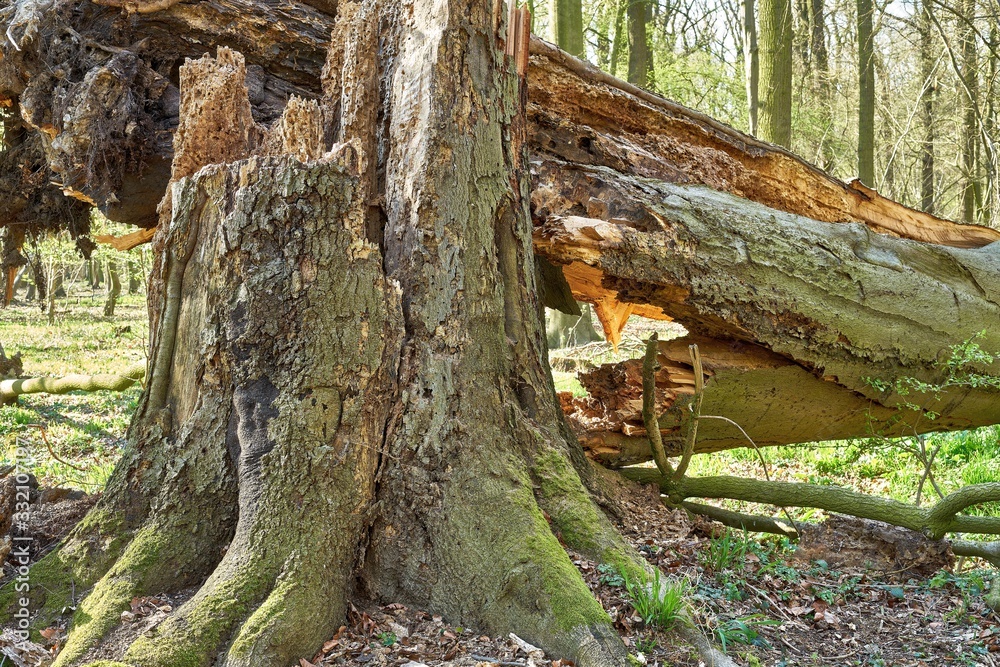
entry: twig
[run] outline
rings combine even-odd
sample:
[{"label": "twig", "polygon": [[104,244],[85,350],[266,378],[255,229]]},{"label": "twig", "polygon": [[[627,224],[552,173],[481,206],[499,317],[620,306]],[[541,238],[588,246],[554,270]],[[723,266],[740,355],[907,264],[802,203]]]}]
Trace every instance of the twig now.
[{"label": "twig", "polygon": [[692,361],[695,383],[695,393],[693,401],[689,406],[692,412],[688,433],[681,459],[674,475],[675,481],[683,478],[692,457],[697,438],[698,429],[704,392],[704,383],[703,368],[699,349],[697,344],[691,344],[688,349]]},{"label": "twig", "polygon": [[647,340],[643,366],[643,396],[642,415],[656,466],[664,477],[673,477],[673,469],[666,455],[663,444],[655,409],[655,374],[658,369],[657,359],[658,349],[658,334],[654,331]]},{"label": "twig", "polygon": [[39,430],[50,455],[57,461],[78,471],[82,472],[86,472],[86,468],[83,468],[68,462],[59,457],[54,451],[47,437],[47,433],[45,425],[41,424],[28,424],[27,426],[35,428]]}]

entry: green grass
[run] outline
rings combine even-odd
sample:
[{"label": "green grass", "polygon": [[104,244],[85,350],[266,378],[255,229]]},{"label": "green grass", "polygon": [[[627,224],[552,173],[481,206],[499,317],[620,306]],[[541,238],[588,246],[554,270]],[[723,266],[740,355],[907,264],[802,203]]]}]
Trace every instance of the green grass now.
[{"label": "green grass", "polygon": [[686,599],[691,587],[688,579],[667,580],[661,578],[660,570],[656,567],[652,576],[634,580],[625,569],[620,569],[619,574],[624,583],[629,600],[635,611],[647,626],[654,627],[663,630],[669,630],[677,624],[686,622]]},{"label": "green grass", "polygon": [[[102,488],[120,455],[125,433],[141,392],[139,385],[122,392],[75,392],[64,395],[28,395],[20,397],[17,405],[0,406],[0,465],[15,463],[17,446],[26,448],[30,461],[20,461],[21,469],[31,472],[45,485],[64,485],[94,491]],[[123,372],[145,358],[148,328],[145,295],[122,295],[113,318],[103,318],[104,293],[89,290],[56,300],[56,323],[50,325],[46,314],[35,304],[14,305],[0,312],[0,341],[8,355],[21,352],[25,376],[110,373]],[[62,463],[50,454],[46,440],[58,458],[72,465]]]}]

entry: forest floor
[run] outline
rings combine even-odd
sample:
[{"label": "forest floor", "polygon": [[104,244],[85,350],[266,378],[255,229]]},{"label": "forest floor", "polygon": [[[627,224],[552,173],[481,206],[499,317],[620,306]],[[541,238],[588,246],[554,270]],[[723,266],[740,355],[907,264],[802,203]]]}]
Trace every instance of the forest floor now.
[{"label": "forest floor", "polygon": [[[808,560],[788,540],[731,530],[664,508],[655,490],[644,490],[620,500],[625,506],[623,532],[669,581],[685,581],[687,611],[698,626],[740,664],[779,667],[833,665],[1000,665],[1000,617],[983,604],[983,591],[1000,582],[995,570],[967,560],[950,569],[922,575],[870,570],[865,563],[831,564],[812,549]],[[36,495],[37,555],[50,549],[90,505],[116,462],[140,389],[118,393],[23,397],[18,405],[0,407],[0,467],[15,464],[35,475],[41,489]],[[422,611],[393,604],[384,607],[353,609],[345,626],[316,655],[303,658],[301,665],[456,666],[512,665],[566,667],[571,662],[537,653],[512,637],[490,637]],[[0,340],[8,354],[22,353],[27,374],[119,372],[143,358],[146,333],[142,295],[126,296],[114,318],[102,317],[103,294],[91,291],[57,303],[57,319],[51,326],[36,305],[18,305],[0,313]],[[852,442],[766,450],[766,461],[773,478],[835,484],[910,500],[920,470],[902,463],[893,445]],[[637,665],[695,667],[700,659],[671,631],[647,625],[637,612],[621,573],[571,553],[573,560],[616,624]],[[1000,480],[1000,428],[943,436],[938,477],[945,492],[963,483]],[[695,458],[692,474],[760,475],[760,464],[755,454],[736,450]],[[134,600],[124,622],[144,629],[165,619],[183,600],[183,592]],[[34,653],[15,652],[7,635],[0,635],[0,655],[16,655],[28,665],[44,665],[65,639],[65,624],[45,629]],[[631,341],[616,353],[598,346],[578,355],[603,362],[632,353]],[[580,391],[571,374],[559,372],[556,379],[562,390]],[[29,449],[31,461],[16,460],[17,446]],[[820,519],[816,512],[798,512],[794,519]]]}]

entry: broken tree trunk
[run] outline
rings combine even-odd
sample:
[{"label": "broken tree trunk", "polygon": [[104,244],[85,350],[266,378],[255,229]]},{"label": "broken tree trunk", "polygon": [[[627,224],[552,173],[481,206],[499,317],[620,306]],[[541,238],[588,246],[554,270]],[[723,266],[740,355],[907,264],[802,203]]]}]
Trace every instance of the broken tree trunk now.
[{"label": "broken tree trunk", "polygon": [[[1000,333],[992,325],[1000,316],[1000,259],[988,245],[1000,239],[996,230],[951,223],[894,203],[861,186],[838,182],[783,150],[745,136],[710,119],[625,85],[542,43],[534,42],[530,86],[536,252],[561,267],[576,298],[594,303],[606,330],[620,330],[630,313],[680,321],[692,334],[661,345],[656,387],[662,434],[669,454],[680,451],[694,379],[687,345],[699,344],[707,377],[702,413],[734,420],[761,446],[879,434],[888,435],[971,427],[1000,422],[999,392],[988,387],[952,389],[920,406],[941,415],[934,421],[918,411],[911,416],[896,409],[905,400],[892,389],[876,390],[870,380],[893,382],[908,377],[935,383],[950,347],[985,331],[980,343],[985,350],[1000,350]],[[564,406],[591,457],[616,467],[651,459],[641,415],[641,361],[634,360],[588,372],[580,378],[590,398],[564,399]],[[702,420],[696,451],[713,451],[749,444],[737,426],[724,420]],[[996,376],[1000,363],[975,369]]]},{"label": "broken tree trunk", "polygon": [[[535,251],[560,265],[573,297],[592,303],[609,340],[616,342],[630,315],[677,319],[709,349],[705,413],[731,417],[767,444],[867,434],[870,411],[878,421],[891,414],[899,397],[874,391],[863,379],[929,378],[944,350],[997,322],[997,261],[985,246],[1000,239],[997,230],[951,223],[897,204],[858,184],[841,183],[782,149],[748,137],[709,118],[617,80],[539,40],[532,40],[528,75],[527,142],[532,155]],[[64,5],[11,28],[21,50],[8,49],[0,67],[0,97],[20,107],[24,136],[43,136],[39,148],[63,192],[99,204],[112,218],[148,227],[157,221],[155,206],[170,176],[171,136],[179,115],[174,65],[219,43],[234,43],[246,54],[250,115],[259,124],[278,118],[289,92],[317,100],[334,7],[326,2],[267,4],[243,0],[216,3],[137,3],[138,10],[91,4],[75,15]],[[609,464],[641,459],[642,433],[618,397],[613,405],[578,410],[587,444]],[[994,393],[975,390],[945,396],[938,421],[918,424],[917,429],[963,428],[999,420]],[[733,427],[721,422],[703,425],[700,451],[735,446],[743,441]],[[660,378],[662,411],[675,407],[686,385],[683,359],[673,362],[680,375]],[[676,408],[661,420],[667,446],[675,436]],[[323,117],[338,118],[343,100],[323,102]],[[153,237],[151,229],[119,241],[124,247]],[[985,349],[1000,349],[996,330],[980,341]],[[629,394],[624,385],[604,392]]]}]

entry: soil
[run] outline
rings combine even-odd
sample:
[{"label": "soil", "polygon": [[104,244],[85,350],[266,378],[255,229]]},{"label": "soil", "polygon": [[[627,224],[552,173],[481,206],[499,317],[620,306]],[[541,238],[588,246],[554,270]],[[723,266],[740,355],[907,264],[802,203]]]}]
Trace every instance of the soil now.
[{"label": "soil", "polygon": [[[851,558],[814,559],[825,554],[814,544],[807,553],[809,561],[779,540],[746,538],[715,523],[662,506],[653,488],[615,500],[627,521],[619,527],[647,559],[670,578],[685,578],[692,584],[688,598],[695,623],[719,645],[725,636],[727,653],[739,664],[781,667],[829,665],[913,666],[937,664],[994,667],[1000,666],[1000,616],[985,605],[982,590],[991,578],[1000,585],[992,570],[975,571],[961,562],[928,578],[913,578],[904,571],[871,570],[872,561],[853,544]],[[439,616],[395,603],[380,607],[351,609],[348,620],[316,655],[301,659],[300,666],[370,665],[374,667],[483,667],[502,666],[571,667],[573,662],[547,655],[514,636],[491,637],[476,630],[456,626]],[[613,620],[638,665],[694,667],[705,663],[673,633],[647,626],[630,603],[620,574],[570,551],[570,556]],[[194,592],[135,598],[121,625],[89,659],[114,656],[139,635],[161,622]],[[94,502],[94,496],[67,498],[44,488],[36,493],[35,525],[49,540],[58,541]],[[0,637],[0,652],[27,665],[46,665],[65,639],[66,623],[43,630],[42,643],[15,647]],[[738,551],[724,568],[713,569],[713,558],[726,543]],[[827,543],[840,538],[827,533]],[[44,554],[52,544],[35,549]]]}]

